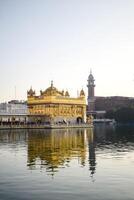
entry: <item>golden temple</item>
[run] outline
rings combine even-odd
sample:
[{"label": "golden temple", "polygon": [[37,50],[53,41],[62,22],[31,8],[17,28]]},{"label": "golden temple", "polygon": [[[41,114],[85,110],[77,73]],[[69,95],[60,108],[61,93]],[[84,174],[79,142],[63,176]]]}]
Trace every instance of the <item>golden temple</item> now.
[{"label": "golden temple", "polygon": [[66,124],[76,124],[85,123],[86,121],[86,103],[85,94],[83,90],[83,88],[80,92],[79,96],[75,98],[71,97],[70,96],[68,91],[63,91],[65,90],[59,91],[53,84],[53,80],[50,87],[49,87],[44,91],[41,90],[39,96],[37,96],[35,91],[31,88],[27,93],[27,101],[29,117],[29,122],[38,123],[45,123]]}]

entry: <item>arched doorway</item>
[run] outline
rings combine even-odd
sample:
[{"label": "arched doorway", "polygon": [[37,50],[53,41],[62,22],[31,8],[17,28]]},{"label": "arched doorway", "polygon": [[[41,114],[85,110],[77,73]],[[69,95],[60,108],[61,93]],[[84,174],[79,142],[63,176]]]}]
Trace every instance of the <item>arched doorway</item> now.
[{"label": "arched doorway", "polygon": [[77,120],[76,120],[78,124],[83,123],[83,121],[82,117],[77,117]]}]

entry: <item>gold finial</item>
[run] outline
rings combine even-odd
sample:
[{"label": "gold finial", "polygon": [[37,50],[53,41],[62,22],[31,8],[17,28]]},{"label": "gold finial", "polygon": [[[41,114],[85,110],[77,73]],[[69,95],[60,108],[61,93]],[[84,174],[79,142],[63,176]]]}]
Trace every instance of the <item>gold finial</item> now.
[{"label": "gold finial", "polygon": [[51,87],[53,87],[53,79],[51,82]]}]

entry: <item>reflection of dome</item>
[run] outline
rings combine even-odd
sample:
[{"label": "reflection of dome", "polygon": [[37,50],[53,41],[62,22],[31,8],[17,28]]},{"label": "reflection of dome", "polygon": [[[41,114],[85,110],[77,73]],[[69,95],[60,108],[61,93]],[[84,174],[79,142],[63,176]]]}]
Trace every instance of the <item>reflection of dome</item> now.
[{"label": "reflection of dome", "polygon": [[53,85],[53,80],[51,83],[51,86],[47,88],[43,93],[41,90],[41,95],[48,96],[63,96],[63,92],[58,91],[57,88],[56,89]]},{"label": "reflection of dome", "polygon": [[85,96],[85,95],[83,88],[80,92],[80,96]]}]

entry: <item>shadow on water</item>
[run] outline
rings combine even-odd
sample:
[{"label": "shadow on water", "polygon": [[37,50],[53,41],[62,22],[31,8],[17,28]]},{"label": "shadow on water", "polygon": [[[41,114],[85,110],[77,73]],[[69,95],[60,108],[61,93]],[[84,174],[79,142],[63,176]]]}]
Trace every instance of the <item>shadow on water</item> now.
[{"label": "shadow on water", "polygon": [[119,152],[125,152],[133,151],[134,149],[134,126],[116,126],[102,125],[98,125],[94,127],[94,141],[96,148],[96,150],[105,150],[109,149]]},{"label": "shadow on water", "polygon": [[97,143],[110,142],[114,143],[122,142],[126,143],[124,142],[134,142],[134,126],[116,126],[102,125],[98,125],[94,127],[94,136]]}]

